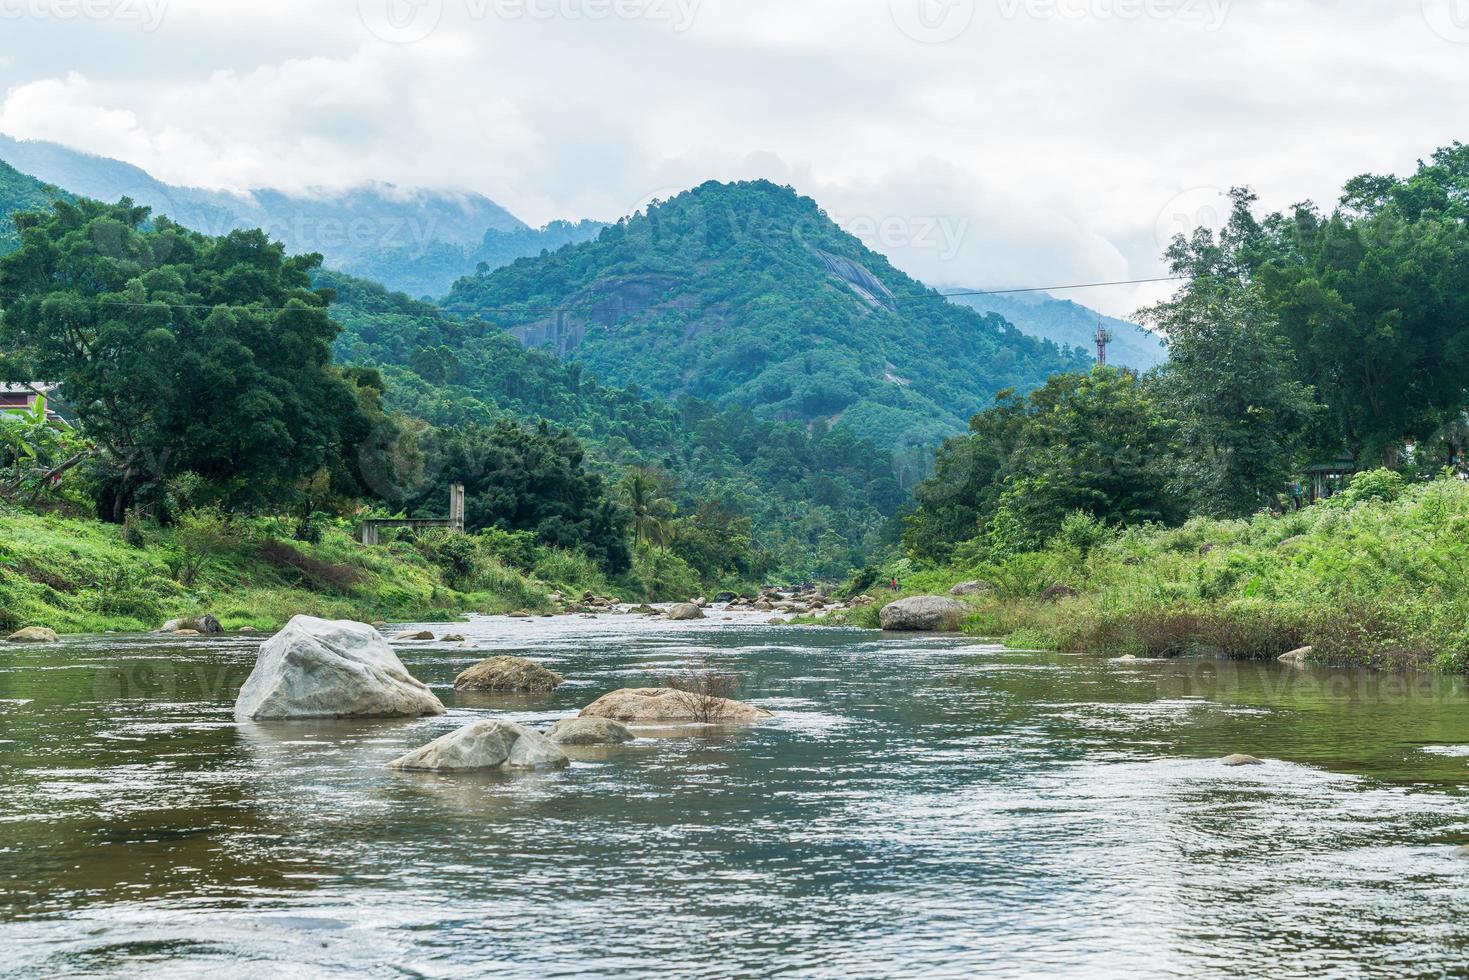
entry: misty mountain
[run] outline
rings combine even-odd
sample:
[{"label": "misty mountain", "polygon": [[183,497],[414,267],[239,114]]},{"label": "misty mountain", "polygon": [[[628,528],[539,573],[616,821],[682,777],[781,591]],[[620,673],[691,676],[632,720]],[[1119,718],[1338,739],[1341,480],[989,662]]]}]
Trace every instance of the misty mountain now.
[{"label": "misty mountain", "polygon": [[[1043,292],[951,296],[950,301],[984,313],[1000,315],[1027,335],[1094,352],[1094,340],[1099,321],[1113,337],[1109,347],[1109,364],[1145,371],[1165,361],[1168,354],[1159,337],[1137,324],[1101,315],[1096,311],[1072,301],[1060,299]],[[959,291],[944,289],[945,294]]]}]

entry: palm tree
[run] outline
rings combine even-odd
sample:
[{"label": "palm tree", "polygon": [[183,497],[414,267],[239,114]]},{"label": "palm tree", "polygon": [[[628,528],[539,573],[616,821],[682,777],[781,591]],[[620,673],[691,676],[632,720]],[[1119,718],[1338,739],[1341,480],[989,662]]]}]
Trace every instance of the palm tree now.
[{"label": "palm tree", "polygon": [[636,541],[640,544],[665,547],[672,538],[672,520],[677,510],[667,495],[667,481],[659,472],[646,468],[633,468],[627,473],[619,484],[619,496],[632,513],[632,525]]}]

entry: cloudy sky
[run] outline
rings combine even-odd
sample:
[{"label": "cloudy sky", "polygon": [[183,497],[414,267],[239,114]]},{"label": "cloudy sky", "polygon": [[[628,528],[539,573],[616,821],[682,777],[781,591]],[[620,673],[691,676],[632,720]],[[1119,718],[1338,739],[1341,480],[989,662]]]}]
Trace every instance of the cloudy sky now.
[{"label": "cloudy sky", "polygon": [[[1271,207],[1309,198],[1331,203],[1342,180],[1362,172],[1405,172],[1434,147],[1465,136],[1469,105],[1469,0],[0,0],[0,133],[55,141],[135,163],[170,183],[226,188],[344,186],[371,181],[478,190],[536,225],[557,217],[612,218],[704,180],[765,177],[792,184],[905,268],[933,283],[1010,287],[1142,278],[1160,273],[1160,241],[1216,212],[1222,189],[1248,182]],[[1165,288],[1153,285],[1066,294],[1123,315]]]}]

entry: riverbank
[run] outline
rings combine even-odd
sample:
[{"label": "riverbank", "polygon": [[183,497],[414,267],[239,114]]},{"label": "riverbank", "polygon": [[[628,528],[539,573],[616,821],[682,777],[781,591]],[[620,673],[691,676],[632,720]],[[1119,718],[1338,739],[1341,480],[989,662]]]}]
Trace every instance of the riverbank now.
[{"label": "riverbank", "polygon": [[[1335,499],[1299,512],[1240,521],[1193,520],[1179,529],[1143,528],[1119,532],[1075,519],[1043,551],[982,560],[960,560],[945,568],[917,569],[905,561],[869,572],[849,585],[848,592],[873,591],[875,582],[899,577],[902,593],[876,592],[884,602],[906,595],[945,594],[962,583],[977,582],[962,629],[966,634],[999,638],[1014,648],[1154,657],[1198,655],[1270,660],[1307,645],[1317,663],[1461,672],[1469,668],[1469,486],[1453,478],[1410,486],[1391,473],[1363,475]],[[881,602],[827,618],[825,622],[876,628]]]},{"label": "riverbank", "polygon": [[545,582],[480,557],[458,577],[451,561],[436,556],[432,547],[400,540],[372,549],[358,544],[340,527],[327,527],[313,543],[293,539],[286,521],[214,522],[199,519],[173,528],[124,528],[88,520],[10,511],[0,513],[0,631],[40,625],[64,634],[149,631],[172,619],[212,615],[227,629],[275,630],[297,614],[364,621],[452,619],[465,612],[550,611],[555,587],[581,584]]}]

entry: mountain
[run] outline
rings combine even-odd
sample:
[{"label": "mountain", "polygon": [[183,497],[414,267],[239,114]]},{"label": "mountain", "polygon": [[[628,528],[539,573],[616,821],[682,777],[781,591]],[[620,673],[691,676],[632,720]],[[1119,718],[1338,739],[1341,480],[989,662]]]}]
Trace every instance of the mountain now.
[{"label": "mountain", "polygon": [[335,344],[339,362],[379,368],[387,382],[389,408],[439,426],[452,428],[504,418],[545,419],[573,430],[609,475],[626,466],[656,467],[674,478],[680,511],[692,512],[709,500],[752,520],[759,544],[780,558],[779,577],[795,581],[842,576],[877,551],[890,518],[908,498],[897,478],[892,458],[842,425],[832,429],[761,420],[741,407],[720,408],[687,397],[677,404],[650,398],[636,386],[614,387],[602,384],[579,365],[524,346],[498,327],[478,320],[450,318],[436,307],[337,272],[322,272],[316,285],[334,290],[332,315],[345,328]]},{"label": "mountain", "polygon": [[1108,317],[1072,301],[1062,300],[1043,292],[972,295],[948,295],[959,290],[943,290],[953,302],[987,314],[998,314],[1028,335],[1089,351],[1094,349],[1096,330],[1100,322],[1112,336],[1109,352],[1109,364],[1145,371],[1166,361],[1167,353],[1159,337],[1142,327],[1124,320]]},{"label": "mountain", "polygon": [[906,275],[833,223],[814,201],[766,180],[734,184],[708,183],[618,222],[593,240],[461,280],[444,303],[448,311],[498,322],[529,347],[546,347],[616,385],[635,384],[666,399],[688,396],[750,409],[764,418],[808,425],[839,423],[887,450],[910,450],[964,430],[970,416],[988,406],[1003,388],[1035,388],[1054,372],[1087,368],[1088,355],[1027,336],[1001,318],[961,307]]},{"label": "mountain", "polygon": [[0,161],[0,252],[5,252],[19,245],[18,237],[10,216],[18,212],[45,208],[53,199],[69,196],[62,192],[20,172]]},{"label": "mountain", "polygon": [[192,229],[217,236],[241,228],[263,228],[294,253],[320,252],[330,267],[369,276],[418,295],[443,296],[456,278],[473,273],[481,261],[495,268],[517,258],[595,236],[603,226],[596,223],[556,223],[544,229],[532,229],[490,199],[474,193],[401,189],[388,184],[375,184],[344,191],[293,195],[266,188],[241,194],[166,185],[138,167],[120,161],[79,152],[54,143],[16,140],[0,134],[0,158],[18,170],[81,196],[112,202],[125,196]]},{"label": "mountain", "polygon": [[597,237],[606,223],[584,220],[579,222],[555,221],[540,229],[488,230],[477,245],[471,246],[435,241],[420,249],[405,248],[363,254],[348,264],[339,267],[353,275],[383,283],[391,288],[413,296],[435,298],[444,296],[458,279],[476,273],[478,268],[497,269],[520,258],[533,256]]}]

